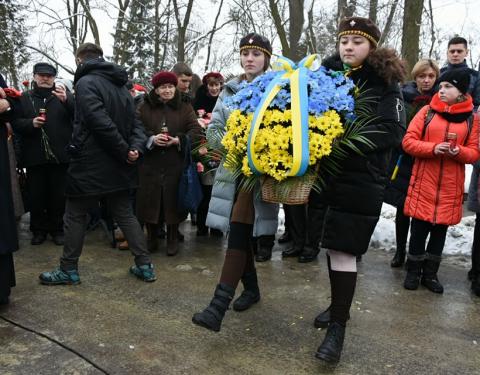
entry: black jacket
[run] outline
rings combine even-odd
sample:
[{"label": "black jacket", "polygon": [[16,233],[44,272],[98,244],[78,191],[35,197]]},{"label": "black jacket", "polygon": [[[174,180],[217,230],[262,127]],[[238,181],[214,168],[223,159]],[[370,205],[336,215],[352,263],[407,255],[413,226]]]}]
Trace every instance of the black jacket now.
[{"label": "black jacket", "polygon": [[74,131],[70,149],[72,156],[68,172],[66,196],[92,196],[130,189],[137,187],[137,165],[127,163],[128,150],[137,150],[142,154],[145,148],[146,138],[141,124],[135,117],[135,108],[133,99],[128,91],[124,86],[128,78],[126,69],[98,58],[90,60],[79,66],[76,71],[74,80],[76,96]]},{"label": "black jacket", "polygon": [[[11,113],[0,114],[0,255],[10,254],[18,249],[18,245],[17,228],[15,218],[11,186],[11,181],[9,159],[7,141],[7,129],[5,125],[5,122],[10,120]],[[0,87],[5,88],[6,86],[5,82],[2,76],[0,74]],[[11,108],[13,104],[11,101]]]},{"label": "black jacket", "polygon": [[[48,89],[42,89],[36,88],[23,93],[19,101],[19,107],[15,114],[15,119],[11,122],[17,139],[20,153],[18,156],[18,164],[23,167],[30,167],[38,165],[49,164],[68,163],[69,158],[65,150],[71,138],[73,128],[72,124],[74,112],[74,100],[72,95],[67,91],[67,99],[64,104],[55,96],[51,92],[54,88]],[[42,129],[33,127],[33,118],[38,117],[40,108],[46,108],[47,121],[42,127],[48,138],[48,144],[55,157],[49,156],[46,151],[44,142],[42,139]]]},{"label": "black jacket", "polygon": [[[388,176],[391,177],[398,162],[399,162],[398,172],[394,180],[390,180],[387,186],[384,199],[385,202],[402,210],[404,205],[414,162],[414,157],[402,151],[401,145],[395,149],[392,155]],[[406,112],[407,126],[418,111],[430,102],[433,92],[423,96],[418,90],[415,81],[410,81],[405,84],[402,89]]]},{"label": "black jacket", "polygon": [[193,105],[194,110],[197,111],[201,109],[205,110],[206,113],[212,113],[216,103],[218,97],[213,97],[208,94],[208,90],[206,86],[205,85],[201,85],[198,89],[196,93],[195,98]]},{"label": "black jacket", "polygon": [[[340,172],[334,177],[326,178],[326,186],[320,195],[313,191],[310,196],[309,214],[315,220],[319,235],[318,240],[313,239],[314,242],[320,242],[322,247],[358,255],[367,251],[370,239],[380,215],[383,199],[384,190],[388,180],[388,167],[392,149],[400,144],[405,130],[405,123],[403,102],[399,84],[396,78],[389,83],[377,73],[379,68],[365,61],[362,68],[352,71],[350,77],[361,90],[357,103],[362,98],[370,98],[366,106],[372,120],[364,129],[373,132],[364,135],[376,145],[373,149],[361,144],[356,144],[363,152],[363,156],[352,152],[339,163]],[[338,54],[322,62],[324,66],[335,71],[345,70]],[[398,72],[398,77],[403,76]]]}]

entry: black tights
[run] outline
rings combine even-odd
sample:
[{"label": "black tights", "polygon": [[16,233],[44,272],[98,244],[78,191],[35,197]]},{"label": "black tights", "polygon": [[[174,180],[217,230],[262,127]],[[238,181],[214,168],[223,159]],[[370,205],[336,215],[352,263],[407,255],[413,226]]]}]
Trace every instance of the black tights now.
[{"label": "black tights", "polygon": [[403,207],[401,208],[397,208],[395,220],[396,245],[397,251],[401,251],[405,252],[406,248],[408,234],[410,226],[410,217],[404,215],[403,211]]},{"label": "black tights", "polygon": [[[425,252],[436,257],[441,257],[443,251],[448,225],[436,224],[413,218],[411,224],[411,233],[409,249],[409,255],[412,260],[420,260],[425,257]],[[426,245],[426,240],[429,233],[430,236],[427,247]]]}]

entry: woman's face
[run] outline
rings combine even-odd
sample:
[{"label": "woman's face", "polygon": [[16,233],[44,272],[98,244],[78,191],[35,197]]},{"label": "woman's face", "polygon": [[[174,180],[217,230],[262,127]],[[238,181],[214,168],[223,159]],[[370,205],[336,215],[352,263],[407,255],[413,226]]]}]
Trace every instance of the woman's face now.
[{"label": "woman's face", "polygon": [[220,82],[213,81],[208,83],[207,87],[209,95],[213,97],[217,97],[220,93],[222,86]]},{"label": "woman's face", "polygon": [[437,78],[435,71],[430,67],[429,67],[423,71],[416,76],[415,79],[416,84],[418,89],[421,94],[425,94],[430,92],[433,87],[435,82]]},{"label": "woman's face", "polygon": [[265,59],[265,55],[261,50],[253,49],[245,49],[241,51],[241,65],[243,68],[246,75],[249,80],[254,78],[264,72]]},{"label": "woman's face", "polygon": [[365,60],[368,56],[371,50],[371,45],[368,39],[362,36],[356,35],[345,35],[340,38],[339,43],[339,51],[340,57],[342,62],[352,67],[356,67],[362,65]]},{"label": "woman's face", "polygon": [[165,102],[170,100],[174,98],[175,92],[175,85],[168,83],[160,85],[156,88],[155,89],[155,93],[159,96],[161,100]]},{"label": "woman's face", "polygon": [[458,100],[459,96],[463,94],[453,85],[449,82],[443,81],[445,82],[440,82],[439,86],[439,90],[438,93],[441,101],[446,103],[449,105],[451,105],[458,102]]}]

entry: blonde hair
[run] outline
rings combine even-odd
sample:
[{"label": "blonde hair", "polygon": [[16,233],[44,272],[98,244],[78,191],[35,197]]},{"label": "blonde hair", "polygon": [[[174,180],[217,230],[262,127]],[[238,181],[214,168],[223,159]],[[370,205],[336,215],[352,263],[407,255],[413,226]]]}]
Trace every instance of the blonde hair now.
[{"label": "blonde hair", "polygon": [[440,74],[440,72],[439,68],[437,64],[434,60],[430,59],[420,59],[414,66],[411,72],[412,79],[416,79],[417,76],[421,74],[425,71],[430,68],[433,69],[436,75],[436,78],[438,78]]}]

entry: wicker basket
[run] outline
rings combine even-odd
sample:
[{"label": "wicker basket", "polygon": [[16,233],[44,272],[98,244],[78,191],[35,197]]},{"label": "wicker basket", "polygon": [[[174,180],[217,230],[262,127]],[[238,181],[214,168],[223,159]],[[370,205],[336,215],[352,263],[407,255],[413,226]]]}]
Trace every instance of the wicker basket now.
[{"label": "wicker basket", "polygon": [[287,189],[284,184],[280,183],[273,178],[268,176],[263,179],[261,192],[262,192],[262,200],[270,203],[281,203],[291,205],[298,205],[307,203],[309,198],[310,192],[315,181],[315,176],[311,176],[306,178],[297,178],[296,182],[290,181]]}]

